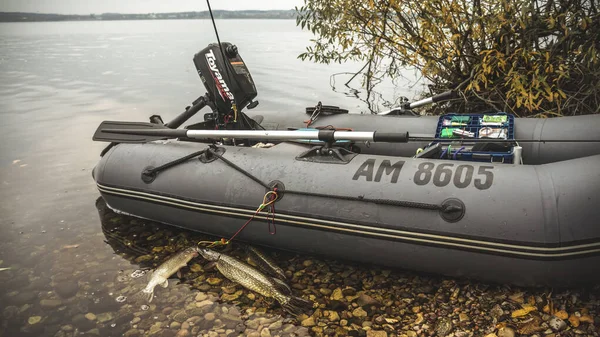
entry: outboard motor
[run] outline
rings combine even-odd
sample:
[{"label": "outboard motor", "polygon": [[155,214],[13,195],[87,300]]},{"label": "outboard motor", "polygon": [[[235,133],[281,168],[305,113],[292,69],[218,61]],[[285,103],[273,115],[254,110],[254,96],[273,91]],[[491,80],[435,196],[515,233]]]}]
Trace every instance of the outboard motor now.
[{"label": "outboard motor", "polygon": [[216,128],[254,129],[252,120],[240,111],[245,108],[251,109],[257,106],[258,102],[253,100],[257,95],[256,87],[249,71],[239,54],[236,46],[228,42],[224,42],[221,49],[217,43],[212,43],[194,55],[193,61],[198,73],[208,92],[208,104],[214,111],[205,115],[205,121],[214,121]]}]

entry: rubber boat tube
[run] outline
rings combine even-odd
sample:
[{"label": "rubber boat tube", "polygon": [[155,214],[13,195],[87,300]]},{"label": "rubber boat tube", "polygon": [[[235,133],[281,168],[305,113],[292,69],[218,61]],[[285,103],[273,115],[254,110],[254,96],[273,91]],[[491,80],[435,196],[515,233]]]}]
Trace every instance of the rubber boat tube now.
[{"label": "rubber boat tube", "polygon": [[[513,165],[359,154],[346,164],[323,163],[295,159],[308,147],[290,143],[281,143],[271,148],[257,148],[222,146],[222,157],[265,184],[276,183],[280,197],[276,203],[276,235],[269,234],[266,223],[269,214],[262,213],[237,236],[237,240],[299,252],[386,266],[518,285],[567,286],[600,281],[596,268],[600,263],[600,154],[542,165]],[[206,144],[177,141],[166,141],[141,144],[117,144],[101,158],[93,173],[98,188],[109,207],[128,214],[226,238],[238,231],[262,202],[267,189],[221,159],[207,160],[191,159],[162,171],[145,183],[141,173],[148,167],[156,167],[206,148]],[[531,123],[529,133],[546,136]],[[388,118],[372,118],[373,123],[381,123]],[[547,158],[540,149],[537,160]]]},{"label": "rubber boat tube", "polygon": [[[600,154],[600,114],[541,119],[537,118],[515,118],[515,139],[548,140],[570,140],[575,139],[590,140],[590,142],[552,143],[535,142],[521,143],[523,150],[523,159],[525,164],[536,165]],[[370,114],[335,114],[319,116],[310,127],[326,126],[330,125],[339,128],[350,128],[357,131],[403,132],[408,131],[411,136],[421,136],[434,137],[439,116],[405,116],[387,115],[381,116]],[[360,143],[356,144],[364,154],[372,154],[413,157],[418,149],[425,147],[429,142],[415,142],[401,144],[387,143],[375,143],[367,145]],[[289,113],[284,114],[272,113],[264,113],[264,120],[261,125],[268,129],[286,129],[290,127],[300,128],[307,127],[303,120],[308,119],[309,115],[302,115],[296,120],[291,120]]]}]

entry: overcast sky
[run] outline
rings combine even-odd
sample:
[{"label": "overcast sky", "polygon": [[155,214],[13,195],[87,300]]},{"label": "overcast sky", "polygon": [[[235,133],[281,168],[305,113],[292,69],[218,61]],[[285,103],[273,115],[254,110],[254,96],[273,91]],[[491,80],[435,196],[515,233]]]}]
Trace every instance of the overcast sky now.
[{"label": "overcast sky", "polygon": [[[0,0],[0,12],[31,12],[48,13],[71,14],[87,14],[94,13],[98,14],[108,12],[131,13],[170,12],[191,11],[199,11],[208,10],[206,0]],[[301,6],[305,0],[212,0],[210,3],[212,9],[238,10],[247,9],[292,9],[296,6]]]}]

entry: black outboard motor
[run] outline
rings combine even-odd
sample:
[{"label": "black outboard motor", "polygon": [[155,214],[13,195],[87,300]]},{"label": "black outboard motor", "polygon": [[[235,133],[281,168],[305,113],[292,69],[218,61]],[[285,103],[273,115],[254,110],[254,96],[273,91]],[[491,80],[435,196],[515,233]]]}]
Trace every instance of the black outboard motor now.
[{"label": "black outboard motor", "polygon": [[252,101],[257,95],[256,87],[249,71],[238,52],[236,46],[228,42],[224,42],[221,49],[217,43],[212,43],[194,55],[193,62],[208,92],[209,106],[212,102],[213,113],[205,115],[205,121],[213,120],[218,128],[253,129],[252,120],[240,111],[245,108],[251,109],[258,105],[257,101]]}]

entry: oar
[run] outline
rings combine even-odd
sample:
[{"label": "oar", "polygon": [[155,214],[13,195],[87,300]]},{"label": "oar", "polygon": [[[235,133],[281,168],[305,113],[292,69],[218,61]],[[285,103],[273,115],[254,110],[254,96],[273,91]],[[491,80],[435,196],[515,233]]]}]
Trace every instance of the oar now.
[{"label": "oar", "polygon": [[359,131],[309,130],[286,131],[278,130],[198,130],[172,129],[160,124],[141,122],[104,121],[100,124],[93,137],[93,141],[99,141],[119,143],[140,143],[184,137],[194,139],[227,138],[273,140],[308,140],[331,141],[345,140],[396,143],[405,143],[410,141],[421,142],[443,141],[448,142],[473,143],[483,142],[506,143],[529,143],[533,142],[546,143],[562,142],[567,143],[573,142],[577,143],[600,142],[600,139],[518,139],[514,140],[510,139],[481,138],[477,139],[463,138],[409,137],[409,132],[388,133],[375,131],[371,132]]},{"label": "oar", "polygon": [[401,143],[407,143],[409,138],[408,132],[389,133],[376,131],[368,132],[324,130],[301,130],[297,131],[267,130],[198,130],[172,129],[160,124],[137,122],[104,121],[100,124],[93,137],[93,141],[99,141],[119,143],[139,143],[183,137],[194,139],[225,138],[274,140],[294,140],[305,139],[325,141],[333,141],[344,140]]}]

